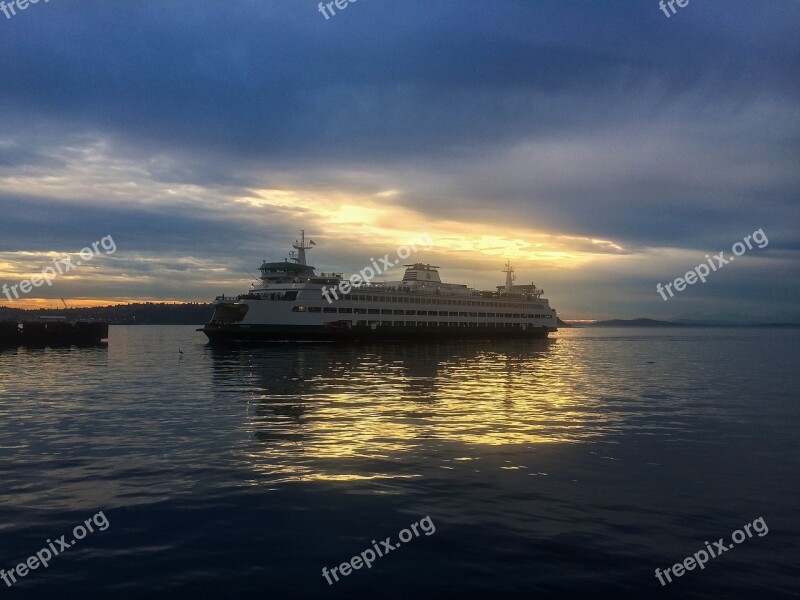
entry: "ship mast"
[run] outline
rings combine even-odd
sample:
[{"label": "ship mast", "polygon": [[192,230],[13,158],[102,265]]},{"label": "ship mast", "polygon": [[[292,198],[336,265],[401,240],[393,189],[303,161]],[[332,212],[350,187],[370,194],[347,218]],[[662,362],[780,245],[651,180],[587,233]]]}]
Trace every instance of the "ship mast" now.
[{"label": "ship mast", "polygon": [[310,239],[307,245],[304,236],[304,230],[301,230],[301,240],[298,242],[296,239],[292,247],[296,249],[298,254],[297,258],[293,257],[290,259],[301,265],[306,265],[306,250],[310,250],[312,246],[316,245],[314,241]]},{"label": "ship mast", "polygon": [[507,261],[505,270],[501,272],[506,273],[505,290],[508,293],[512,292],[513,282],[517,277],[513,274],[515,269],[510,265],[510,261]]}]

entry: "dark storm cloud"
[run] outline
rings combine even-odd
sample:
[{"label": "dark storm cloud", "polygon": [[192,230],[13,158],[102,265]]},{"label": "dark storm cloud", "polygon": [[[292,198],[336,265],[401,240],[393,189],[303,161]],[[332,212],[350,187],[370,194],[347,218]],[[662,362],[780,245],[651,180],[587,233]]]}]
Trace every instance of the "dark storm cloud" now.
[{"label": "dark storm cloud", "polygon": [[[257,240],[284,232],[283,228],[246,219],[243,213],[237,221],[229,213],[225,219],[221,214],[198,207],[189,215],[184,209],[167,206],[162,207],[122,206],[93,206],[82,208],[72,203],[57,202],[46,198],[16,197],[0,197],[0,212],[3,216],[3,235],[0,241],[0,252],[12,252],[22,250],[37,252],[77,252],[84,245],[105,235],[111,235],[119,247],[129,252],[159,256],[200,254],[234,260],[241,252],[259,254],[263,251],[264,243],[247,244],[247,240]],[[279,249],[285,253],[286,239]]]},{"label": "dark storm cloud", "polygon": [[[363,2],[326,23],[311,2],[242,2],[234,4],[181,1],[168,3],[66,3],[35,7],[4,24],[2,102],[12,113],[12,124],[30,118],[77,121],[85,127],[114,130],[164,146],[212,147],[231,154],[346,160],[378,160],[504,144],[536,134],[548,135],[656,117],[686,90],[701,88],[707,96],[700,103],[768,94],[798,98],[798,50],[787,22],[798,18],[798,5],[766,1],[756,10],[751,3],[695,4],[682,21],[666,18],[649,3],[577,3]],[[646,84],[661,88],[648,107],[614,104],[626,93],[639,93]],[[741,36],[742,22],[750,22],[762,35]],[[549,97],[569,93],[565,106],[555,105]],[[731,25],[724,22],[731,13],[740,15]]]}]

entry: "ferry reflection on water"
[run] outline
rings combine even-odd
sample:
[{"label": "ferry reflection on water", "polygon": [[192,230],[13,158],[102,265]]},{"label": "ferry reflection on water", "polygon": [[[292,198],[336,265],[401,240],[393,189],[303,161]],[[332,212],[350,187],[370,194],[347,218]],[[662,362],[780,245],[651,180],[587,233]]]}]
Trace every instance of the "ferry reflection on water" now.
[{"label": "ferry reflection on water", "polygon": [[215,393],[246,399],[248,422],[257,444],[248,446],[249,460],[257,471],[282,479],[345,479],[390,477],[384,472],[391,469],[393,478],[403,476],[396,464],[381,470],[380,463],[402,461],[402,454],[437,451],[451,443],[467,453],[452,460],[471,460],[470,447],[477,456],[490,446],[582,441],[613,430],[614,423],[598,401],[586,397],[580,365],[557,353],[557,340],[522,341],[384,345],[291,344],[238,348],[206,348],[212,360]]}]

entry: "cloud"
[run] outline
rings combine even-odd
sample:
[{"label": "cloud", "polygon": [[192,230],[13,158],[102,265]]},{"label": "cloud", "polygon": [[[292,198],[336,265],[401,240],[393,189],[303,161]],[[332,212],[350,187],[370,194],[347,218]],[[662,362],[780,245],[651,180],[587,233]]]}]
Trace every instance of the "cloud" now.
[{"label": "cloud", "polygon": [[[326,22],[313,4],[245,1],[233,5],[179,0],[171,3],[39,4],[2,24],[0,86],[0,250],[8,263],[4,277],[18,276],[32,267],[23,252],[70,252],[110,232],[122,248],[106,276],[83,277],[83,296],[112,292],[201,299],[221,292],[215,282],[247,285],[241,274],[265,257],[279,258],[302,226],[324,242],[314,253],[327,268],[359,269],[368,255],[389,251],[405,237],[425,230],[440,240],[433,255],[470,283],[494,286],[498,262],[512,257],[523,271],[553,280],[553,302],[588,316],[623,310],[634,315],[661,311],[648,298],[655,283],[693,265],[695,255],[724,248],[760,226],[770,233],[770,250],[758,259],[761,283],[752,300],[785,312],[786,274],[796,272],[800,142],[800,46],[795,42],[800,5],[786,2],[691,4],[669,20],[653,4],[629,1],[567,5],[558,1],[362,3]],[[712,287],[727,294],[754,274],[738,267]],[[711,298],[711,283],[692,297]],[[713,296],[732,305],[741,299],[723,295]],[[679,255],[689,263],[682,266],[667,259]]]}]

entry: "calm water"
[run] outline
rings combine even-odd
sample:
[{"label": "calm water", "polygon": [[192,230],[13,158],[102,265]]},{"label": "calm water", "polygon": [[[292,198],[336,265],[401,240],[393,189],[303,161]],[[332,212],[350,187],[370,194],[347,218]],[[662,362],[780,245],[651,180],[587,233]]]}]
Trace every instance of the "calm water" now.
[{"label": "calm water", "polygon": [[[797,563],[800,540],[800,373],[800,330],[652,329],[564,330],[551,341],[388,346],[279,345],[267,348],[214,351],[193,327],[113,327],[107,349],[0,351],[0,568],[9,570],[81,523],[102,511],[109,523],[12,585],[0,587],[8,598],[355,598],[708,597],[798,597]],[[654,576],[656,566],[663,570],[761,516],[770,529],[662,587]],[[329,586],[321,574],[369,548],[428,515],[435,528]]]}]

